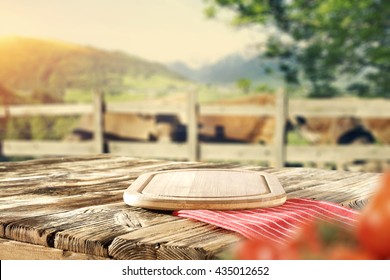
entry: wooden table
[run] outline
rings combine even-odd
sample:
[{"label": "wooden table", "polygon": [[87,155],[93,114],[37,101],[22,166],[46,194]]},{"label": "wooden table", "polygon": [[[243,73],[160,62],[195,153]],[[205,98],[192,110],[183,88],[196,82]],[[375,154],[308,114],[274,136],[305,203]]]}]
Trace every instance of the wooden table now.
[{"label": "wooden table", "polygon": [[178,162],[138,159],[120,156],[101,155],[97,156],[53,158],[11,163],[0,163],[0,259],[197,259],[217,259],[223,251],[241,240],[238,234],[208,224],[174,216],[170,212],[152,211],[125,205],[122,196],[124,191],[140,174],[153,171],[190,168],[220,168],[241,169],[265,171],[276,175],[288,194],[288,198],[301,197],[332,201],[358,210],[363,207],[377,185],[379,174],[371,173],[357,173],[304,168],[288,168],[278,169],[232,164],[214,163]]}]

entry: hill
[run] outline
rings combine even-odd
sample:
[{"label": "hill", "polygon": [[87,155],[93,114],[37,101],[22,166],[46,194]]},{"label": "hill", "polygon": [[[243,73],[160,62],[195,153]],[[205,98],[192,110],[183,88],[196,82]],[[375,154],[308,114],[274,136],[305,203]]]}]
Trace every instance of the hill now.
[{"label": "hill", "polygon": [[247,58],[237,53],[229,55],[214,63],[206,65],[198,69],[194,69],[181,62],[178,62],[168,65],[168,68],[189,79],[194,81],[209,84],[233,84],[240,79],[246,79],[250,80],[254,83],[259,83],[266,84],[269,86],[273,86],[280,83],[281,77],[276,63],[269,59],[261,59],[258,57],[251,57]]},{"label": "hill", "polygon": [[109,92],[118,92],[136,88],[140,83],[144,85],[149,80],[158,80],[163,86],[170,87],[187,82],[181,76],[167,69],[164,65],[147,61],[121,52],[101,50],[93,47],[83,46],[56,41],[17,37],[0,38],[0,82],[7,87],[19,91],[46,91],[61,97],[69,89],[89,90],[93,88],[99,88]]}]

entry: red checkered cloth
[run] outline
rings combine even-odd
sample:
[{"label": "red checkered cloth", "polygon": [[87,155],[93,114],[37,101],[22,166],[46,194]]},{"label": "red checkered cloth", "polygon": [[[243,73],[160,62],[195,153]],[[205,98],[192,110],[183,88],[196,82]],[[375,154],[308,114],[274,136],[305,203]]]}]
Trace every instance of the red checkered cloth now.
[{"label": "red checkered cloth", "polygon": [[189,218],[215,225],[239,233],[249,239],[254,239],[265,238],[277,243],[283,244],[293,237],[294,229],[315,219],[330,220],[354,227],[359,216],[359,212],[330,202],[293,198],[286,201],[283,205],[275,207],[257,209],[224,211],[218,210],[179,210],[172,213],[177,216]]}]

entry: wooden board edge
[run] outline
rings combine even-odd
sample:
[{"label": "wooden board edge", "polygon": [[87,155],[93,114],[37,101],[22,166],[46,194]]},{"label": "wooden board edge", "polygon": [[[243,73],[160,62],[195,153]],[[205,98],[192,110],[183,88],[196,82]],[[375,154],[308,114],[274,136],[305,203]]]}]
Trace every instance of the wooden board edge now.
[{"label": "wooden board edge", "polygon": [[242,199],[237,201],[223,202],[217,200],[207,201],[195,201],[186,200],[173,202],[168,200],[147,198],[143,197],[137,193],[133,193],[125,192],[123,196],[124,198],[124,202],[128,205],[143,208],[155,210],[165,210],[169,211],[182,210],[200,210],[198,209],[207,210],[240,210],[262,208],[275,207],[284,204],[287,198],[287,194],[281,194],[268,199],[267,197],[262,197],[261,201],[255,199],[249,200]]},{"label": "wooden board edge", "polygon": [[7,239],[0,238],[0,260],[109,260],[111,259],[92,255],[80,253],[48,247],[26,243],[21,242]]}]

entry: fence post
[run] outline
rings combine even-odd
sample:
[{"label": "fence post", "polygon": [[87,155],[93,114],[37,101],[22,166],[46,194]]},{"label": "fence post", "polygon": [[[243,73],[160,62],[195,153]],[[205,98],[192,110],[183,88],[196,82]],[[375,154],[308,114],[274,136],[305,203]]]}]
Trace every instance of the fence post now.
[{"label": "fence post", "polygon": [[275,158],[275,162],[273,163],[274,167],[279,168],[284,167],[286,160],[286,135],[285,130],[286,126],[286,122],[288,115],[288,100],[283,88],[277,90],[275,106],[276,104],[275,119],[275,131],[274,144]]},{"label": "fence post", "polygon": [[94,152],[99,154],[104,152],[104,102],[103,93],[99,90],[94,90],[93,95],[93,129],[94,133],[93,136],[94,148]]},{"label": "fence post", "polygon": [[188,117],[187,135],[188,153],[188,159],[191,161],[199,161],[199,153],[198,130],[198,117],[199,107],[197,99],[197,93],[192,88],[188,93],[187,99],[187,103],[188,109],[187,107]]},{"label": "fence post", "polygon": [[0,157],[4,156],[3,145],[7,132],[7,127],[9,123],[10,119],[9,104],[8,99],[8,95],[6,91],[5,94],[3,96],[3,104],[0,104],[1,105],[2,105],[4,112],[2,115],[0,112]]}]

